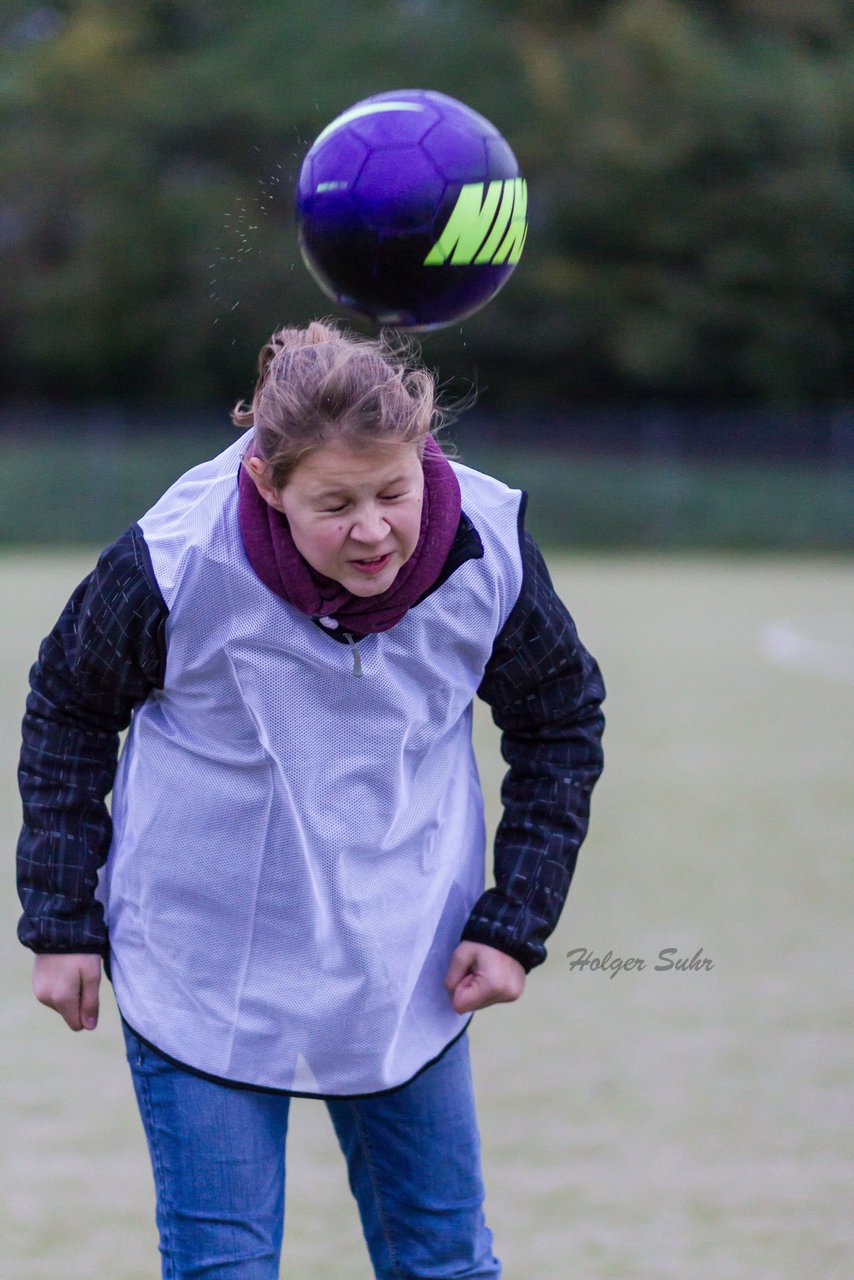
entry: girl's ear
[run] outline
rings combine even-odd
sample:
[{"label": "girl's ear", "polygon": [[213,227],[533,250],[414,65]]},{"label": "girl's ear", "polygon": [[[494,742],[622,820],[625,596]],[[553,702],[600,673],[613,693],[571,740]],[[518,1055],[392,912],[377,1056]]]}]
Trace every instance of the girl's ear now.
[{"label": "girl's ear", "polygon": [[255,455],[245,461],[245,466],[260,495],[266,502],[277,510],[282,510],[281,504],[278,492],[273,488],[269,482],[267,465]]}]

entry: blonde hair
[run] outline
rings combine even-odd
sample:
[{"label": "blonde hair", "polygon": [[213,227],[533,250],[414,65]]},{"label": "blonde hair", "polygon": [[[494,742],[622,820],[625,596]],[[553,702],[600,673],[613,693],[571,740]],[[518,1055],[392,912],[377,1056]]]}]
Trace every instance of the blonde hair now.
[{"label": "blonde hair", "polygon": [[339,328],[334,319],[311,322],[306,328],[284,328],[275,332],[259,353],[257,382],[250,406],[240,401],[230,415],[236,427],[255,429],[256,450],[268,467],[273,488],[282,489],[301,460],[330,441],[343,441],[355,449],[372,444],[417,444],[421,450],[428,436],[443,426],[445,414],[437,405],[437,387],[433,374],[418,363],[414,346],[402,337],[385,332],[376,340]]}]

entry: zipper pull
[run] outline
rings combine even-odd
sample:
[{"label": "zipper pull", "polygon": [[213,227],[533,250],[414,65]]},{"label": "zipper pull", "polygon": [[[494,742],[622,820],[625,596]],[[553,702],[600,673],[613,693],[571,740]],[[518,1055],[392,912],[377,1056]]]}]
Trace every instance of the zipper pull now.
[{"label": "zipper pull", "polygon": [[345,638],[351,650],[353,658],[353,675],[360,678],[363,674],[361,661],[361,657],[356,644],[351,634],[345,631]]}]

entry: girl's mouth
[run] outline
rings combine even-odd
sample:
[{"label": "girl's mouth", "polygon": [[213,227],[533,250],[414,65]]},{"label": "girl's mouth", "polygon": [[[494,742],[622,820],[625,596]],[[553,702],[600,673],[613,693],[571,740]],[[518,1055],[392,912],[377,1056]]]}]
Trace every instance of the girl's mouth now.
[{"label": "girl's mouth", "polygon": [[350,563],[361,573],[369,575],[378,573],[385,567],[389,560],[391,553],[388,553],[382,556],[351,561]]}]

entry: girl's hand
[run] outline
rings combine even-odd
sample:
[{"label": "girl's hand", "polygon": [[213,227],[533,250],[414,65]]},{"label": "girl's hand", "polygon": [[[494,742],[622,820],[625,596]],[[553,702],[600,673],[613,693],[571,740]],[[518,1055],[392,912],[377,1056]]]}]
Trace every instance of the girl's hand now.
[{"label": "girl's hand", "polygon": [[94,1029],[97,1024],[99,1007],[99,988],[101,973],[101,957],[96,954],[36,954],[33,973],[33,989],[38,1001],[58,1011],[72,1030]]},{"label": "girl's hand", "polygon": [[454,950],[444,984],[451,997],[454,1009],[459,1014],[470,1012],[501,1002],[513,1002],[523,993],[526,975],[523,966],[509,955],[488,945],[463,941]]}]

